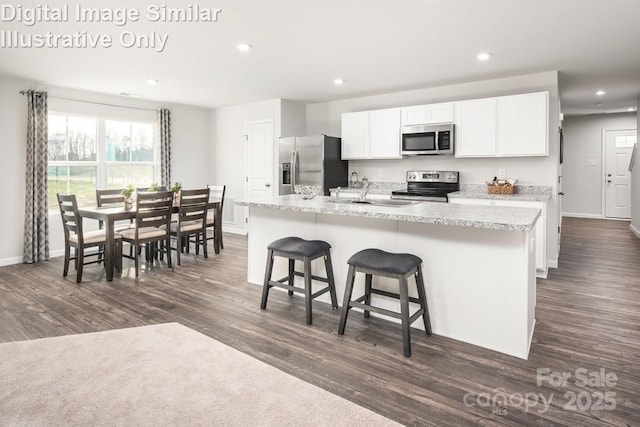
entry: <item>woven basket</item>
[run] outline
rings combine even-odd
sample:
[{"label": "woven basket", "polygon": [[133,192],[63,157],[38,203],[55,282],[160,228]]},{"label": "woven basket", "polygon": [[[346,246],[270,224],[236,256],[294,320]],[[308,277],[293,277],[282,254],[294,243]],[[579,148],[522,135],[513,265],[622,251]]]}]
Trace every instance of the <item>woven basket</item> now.
[{"label": "woven basket", "polygon": [[515,192],[515,186],[508,184],[504,184],[506,185],[488,185],[487,187],[489,195],[490,194],[514,194]]}]

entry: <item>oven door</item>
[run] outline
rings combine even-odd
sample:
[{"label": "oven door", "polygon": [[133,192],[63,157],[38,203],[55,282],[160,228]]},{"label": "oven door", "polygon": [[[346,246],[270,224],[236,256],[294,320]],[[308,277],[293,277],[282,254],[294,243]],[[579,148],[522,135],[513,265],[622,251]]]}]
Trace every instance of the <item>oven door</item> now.
[{"label": "oven door", "polygon": [[406,156],[436,154],[437,152],[437,131],[408,132],[405,130],[402,135],[402,155]]}]

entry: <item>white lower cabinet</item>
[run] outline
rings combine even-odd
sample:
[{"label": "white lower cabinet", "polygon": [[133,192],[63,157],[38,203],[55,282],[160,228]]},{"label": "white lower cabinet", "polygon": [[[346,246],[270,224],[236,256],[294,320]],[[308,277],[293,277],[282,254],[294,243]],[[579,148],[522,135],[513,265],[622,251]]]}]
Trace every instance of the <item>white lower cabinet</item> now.
[{"label": "white lower cabinet", "polygon": [[536,252],[536,269],[546,273],[547,269],[547,239],[546,202],[524,201],[494,200],[486,199],[476,199],[454,198],[450,198],[448,203],[455,204],[473,205],[496,206],[515,207],[538,208],[542,211],[535,228]]}]

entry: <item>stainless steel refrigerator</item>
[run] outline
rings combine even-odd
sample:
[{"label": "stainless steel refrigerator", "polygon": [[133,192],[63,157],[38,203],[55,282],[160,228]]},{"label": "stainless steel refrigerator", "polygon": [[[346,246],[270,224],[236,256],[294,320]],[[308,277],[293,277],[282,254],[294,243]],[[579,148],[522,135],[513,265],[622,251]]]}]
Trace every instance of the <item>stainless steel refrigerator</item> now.
[{"label": "stainless steel refrigerator", "polygon": [[348,183],[348,162],[341,160],[341,139],[324,135],[279,138],[279,195],[290,194],[294,192],[294,186],[298,184],[313,184],[321,186],[320,194],[329,195],[329,189],[341,186],[346,187]]}]

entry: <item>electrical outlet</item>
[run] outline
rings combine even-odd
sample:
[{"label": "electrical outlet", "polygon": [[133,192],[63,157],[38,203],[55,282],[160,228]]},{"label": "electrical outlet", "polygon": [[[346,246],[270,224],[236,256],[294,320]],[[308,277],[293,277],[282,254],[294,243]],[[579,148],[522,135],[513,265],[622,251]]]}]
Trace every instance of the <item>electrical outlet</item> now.
[{"label": "electrical outlet", "polygon": [[502,168],[498,170],[498,178],[506,178],[506,169]]},{"label": "electrical outlet", "polygon": [[377,168],[377,176],[378,180],[381,180],[383,172],[383,169],[381,168]]}]

